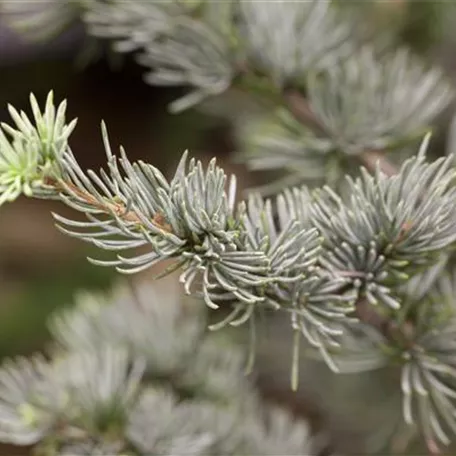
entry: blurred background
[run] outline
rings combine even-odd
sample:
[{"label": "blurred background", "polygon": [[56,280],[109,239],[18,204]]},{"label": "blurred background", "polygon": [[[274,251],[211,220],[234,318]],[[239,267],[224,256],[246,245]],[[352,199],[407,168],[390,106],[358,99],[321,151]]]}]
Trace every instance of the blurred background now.
[{"label": "blurred background", "polygon": [[[78,118],[78,124],[71,141],[71,146],[84,168],[98,168],[106,163],[101,137],[100,123],[102,119],[107,123],[113,147],[124,145],[131,159],[148,161],[164,171],[174,167],[186,148],[206,161],[215,155],[223,161],[232,148],[227,127],[211,118],[195,112],[188,112],[176,117],[167,114],[167,105],[178,94],[148,86],[142,81],[142,69],[128,58],[114,64],[103,57],[81,68],[78,58],[86,45],[83,27],[76,26],[51,42],[40,45],[25,42],[5,26],[0,17],[0,121],[9,122],[8,102],[19,109],[29,110],[29,95],[32,91],[42,104],[49,90],[54,90],[56,103],[68,99],[68,118]],[[0,354],[26,353],[37,348],[46,338],[44,322],[49,312],[58,305],[70,304],[74,290],[80,288],[107,288],[116,277],[112,270],[91,266],[84,258],[91,253],[91,248],[56,231],[53,225],[51,210],[64,214],[68,210],[61,205],[46,201],[37,201],[24,198],[15,204],[3,206],[0,215],[0,298],[2,314],[0,320]]]},{"label": "blurred background", "polygon": [[[44,43],[30,43],[9,29],[5,20],[0,15],[0,121],[9,122],[7,103],[28,111],[30,91],[43,103],[49,90],[54,90],[56,103],[68,99],[68,117],[80,119],[69,143],[83,167],[97,169],[105,163],[100,131],[100,120],[106,120],[113,147],[123,145],[132,160],[142,159],[162,169],[165,174],[173,170],[184,149],[206,161],[215,156],[226,170],[237,174],[242,187],[250,186],[253,178],[245,169],[230,162],[230,156],[236,148],[229,126],[226,122],[193,110],[174,116],[167,112],[167,104],[178,95],[175,90],[152,87],[145,84],[142,79],[143,69],[130,58],[115,56],[104,49],[86,58],[93,45],[87,38],[82,24],[75,24],[58,37]],[[40,349],[48,339],[46,321],[48,316],[56,307],[71,305],[75,291],[81,289],[104,290],[118,278],[113,270],[93,266],[85,260],[87,256],[101,256],[102,252],[60,233],[55,229],[51,213],[68,214],[70,210],[62,205],[46,201],[29,200],[24,198],[13,204],[2,207],[0,211],[0,357],[27,353]],[[453,31],[454,17],[452,2],[385,0],[386,1],[343,2],[349,13],[359,14],[368,29],[387,34],[444,67],[452,77],[456,79],[456,35]],[[259,379],[263,393],[293,406],[298,412],[304,410],[318,421],[312,405],[302,393],[301,402],[289,394],[288,359],[282,367],[276,365],[282,341],[278,341],[274,350],[260,360]],[[433,144],[443,153],[445,142],[443,138]],[[12,454],[9,447],[4,454]],[[448,123],[448,119],[442,119],[442,124]]]}]

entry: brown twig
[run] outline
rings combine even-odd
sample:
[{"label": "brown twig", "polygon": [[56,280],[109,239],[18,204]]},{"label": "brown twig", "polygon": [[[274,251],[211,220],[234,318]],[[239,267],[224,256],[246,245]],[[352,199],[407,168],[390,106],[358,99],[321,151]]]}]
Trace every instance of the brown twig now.
[{"label": "brown twig", "polygon": [[390,321],[379,313],[375,311],[369,303],[365,298],[361,298],[356,302],[355,309],[355,315],[361,322],[373,327],[377,329],[383,335],[387,336],[390,331],[389,327]]},{"label": "brown twig", "polygon": [[295,116],[295,118],[303,124],[310,127],[315,132],[324,136],[331,136],[323,124],[312,111],[308,102],[298,90],[285,90],[284,99],[290,112]]},{"label": "brown twig", "polygon": [[392,176],[397,174],[397,170],[395,166],[385,158],[384,154],[381,151],[369,150],[364,152],[360,156],[361,160],[368,169],[372,171],[376,169],[377,165],[379,165],[381,171],[388,176]]},{"label": "brown twig", "polygon": [[438,455],[442,453],[441,452],[435,440],[431,439],[427,439],[426,441],[426,445],[430,456]]},{"label": "brown twig", "polygon": [[408,348],[412,348],[414,337],[414,328],[411,322],[405,321],[401,324],[399,324],[395,321],[390,319],[386,316],[382,315],[364,298],[359,298],[355,305],[355,315],[361,322],[377,329],[387,340],[399,342],[399,343]]},{"label": "brown twig", "polygon": [[[134,211],[128,211],[124,204],[118,202],[104,201],[102,202],[86,191],[82,190],[70,182],[63,181],[50,178],[46,178],[45,185],[53,187],[60,193],[66,193],[70,195],[76,195],[77,197],[91,206],[99,210],[108,214],[114,213],[125,221],[142,224],[142,221]],[[172,232],[171,226],[167,222],[163,215],[157,212],[153,217],[151,221],[156,227],[167,232]]]}]

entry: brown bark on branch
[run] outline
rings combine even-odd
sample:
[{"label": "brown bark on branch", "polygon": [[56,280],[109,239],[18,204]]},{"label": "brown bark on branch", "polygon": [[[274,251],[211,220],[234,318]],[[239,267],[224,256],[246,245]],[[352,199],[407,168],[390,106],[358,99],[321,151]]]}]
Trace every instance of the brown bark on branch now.
[{"label": "brown bark on branch", "polygon": [[[127,211],[125,205],[121,203],[108,201],[104,202],[101,202],[88,192],[82,190],[69,182],[60,181],[55,179],[47,178],[44,185],[53,186],[57,192],[75,195],[89,205],[107,214],[114,213],[125,221],[142,224],[141,220],[134,211]],[[166,221],[164,216],[157,212],[152,219],[151,222],[160,229],[167,232],[171,232],[171,226]]]}]

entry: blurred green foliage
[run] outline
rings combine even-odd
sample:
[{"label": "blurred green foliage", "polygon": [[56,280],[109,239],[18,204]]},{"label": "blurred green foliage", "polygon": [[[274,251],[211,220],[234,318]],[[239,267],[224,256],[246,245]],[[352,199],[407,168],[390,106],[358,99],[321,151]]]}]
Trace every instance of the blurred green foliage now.
[{"label": "blurred green foliage", "polygon": [[88,290],[105,290],[109,288],[116,276],[115,271],[105,268],[96,267],[87,262],[85,255],[96,254],[91,248],[83,249],[79,258],[72,258],[62,267],[53,269],[49,274],[37,275],[24,281],[22,289],[8,303],[3,303],[0,319],[0,356],[4,357],[16,354],[26,354],[36,350],[48,340],[47,320],[49,315],[57,308],[72,304],[75,292],[81,289]]}]

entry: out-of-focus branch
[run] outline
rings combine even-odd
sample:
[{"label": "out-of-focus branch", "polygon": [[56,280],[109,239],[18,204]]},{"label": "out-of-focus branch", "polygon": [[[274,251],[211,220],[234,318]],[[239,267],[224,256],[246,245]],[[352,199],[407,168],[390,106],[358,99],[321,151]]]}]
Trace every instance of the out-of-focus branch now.
[{"label": "out-of-focus branch", "polygon": [[[326,136],[330,136],[330,134],[325,127],[319,120],[312,111],[307,100],[305,98],[298,90],[293,89],[285,91],[284,96],[285,103],[290,111],[299,121],[313,129],[317,133]],[[397,173],[396,167],[386,159],[385,155],[381,151],[367,150],[360,155],[361,162],[371,171],[375,170],[379,163],[380,168],[386,175],[390,176]]]}]

